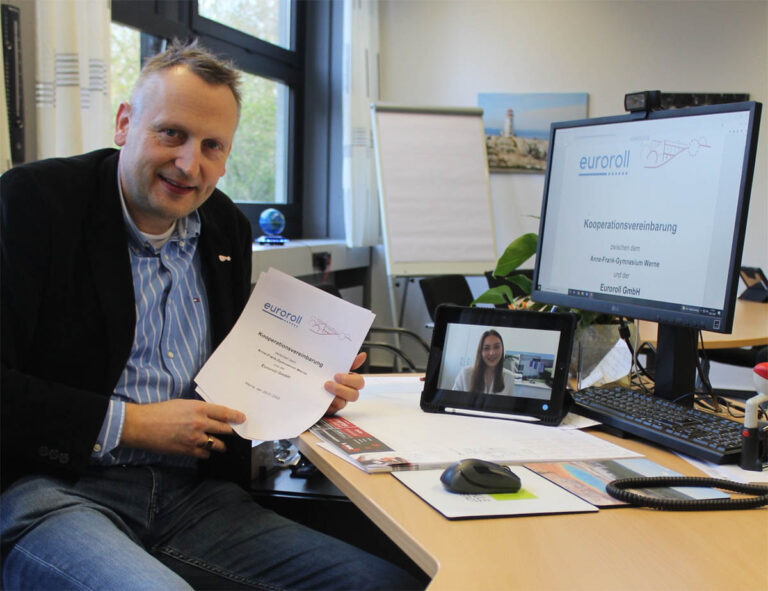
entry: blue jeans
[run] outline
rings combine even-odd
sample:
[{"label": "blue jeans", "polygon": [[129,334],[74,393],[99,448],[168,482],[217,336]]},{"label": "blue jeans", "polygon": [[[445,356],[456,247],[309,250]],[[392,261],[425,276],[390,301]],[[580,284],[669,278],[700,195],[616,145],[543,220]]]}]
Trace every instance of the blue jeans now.
[{"label": "blue jeans", "polygon": [[410,589],[422,586],[400,568],[338,540],[297,524],[259,506],[245,490],[230,482],[199,479],[195,471],[151,466],[121,466],[92,469],[75,483],[45,476],[32,476],[16,482],[0,498],[0,536],[3,559],[2,586],[5,591],[17,589],[124,589],[128,590],[235,589]]}]

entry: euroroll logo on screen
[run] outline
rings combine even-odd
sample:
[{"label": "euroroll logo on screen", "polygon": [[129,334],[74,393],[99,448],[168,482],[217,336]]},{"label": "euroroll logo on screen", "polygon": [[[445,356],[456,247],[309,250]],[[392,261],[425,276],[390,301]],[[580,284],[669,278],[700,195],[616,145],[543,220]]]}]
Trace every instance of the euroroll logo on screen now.
[{"label": "euroroll logo on screen", "polygon": [[584,155],[579,160],[579,176],[612,176],[627,175],[629,170],[630,162],[630,150],[627,149],[622,152],[611,154],[602,154]]},{"label": "euroroll logo on screen", "polygon": [[686,154],[690,157],[696,157],[702,149],[712,148],[704,137],[691,139],[687,142],[676,140],[652,140],[646,147],[644,168],[658,168],[666,165],[680,155]]}]

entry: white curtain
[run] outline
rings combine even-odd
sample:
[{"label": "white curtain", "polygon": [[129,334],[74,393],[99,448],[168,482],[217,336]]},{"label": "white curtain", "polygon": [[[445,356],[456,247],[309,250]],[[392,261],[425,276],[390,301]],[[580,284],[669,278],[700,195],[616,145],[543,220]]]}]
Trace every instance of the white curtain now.
[{"label": "white curtain", "polygon": [[35,100],[36,101],[38,158],[69,156],[112,145],[113,125],[109,93],[110,29],[111,12],[110,0],[36,0],[36,38],[37,70]]},{"label": "white curtain", "polygon": [[377,245],[380,241],[379,206],[372,132],[370,105],[379,98],[379,61],[378,0],[344,0],[344,51],[342,104],[343,126],[343,161],[342,180],[346,237],[347,245],[351,247]]}]

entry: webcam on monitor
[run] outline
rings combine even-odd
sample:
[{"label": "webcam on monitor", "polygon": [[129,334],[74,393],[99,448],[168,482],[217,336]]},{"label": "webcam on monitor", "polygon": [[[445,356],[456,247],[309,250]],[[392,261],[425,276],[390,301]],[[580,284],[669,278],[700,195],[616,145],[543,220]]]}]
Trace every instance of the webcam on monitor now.
[{"label": "webcam on monitor", "polygon": [[632,113],[637,112],[646,112],[659,109],[661,105],[661,92],[658,90],[644,91],[625,94],[624,101],[625,110]]}]

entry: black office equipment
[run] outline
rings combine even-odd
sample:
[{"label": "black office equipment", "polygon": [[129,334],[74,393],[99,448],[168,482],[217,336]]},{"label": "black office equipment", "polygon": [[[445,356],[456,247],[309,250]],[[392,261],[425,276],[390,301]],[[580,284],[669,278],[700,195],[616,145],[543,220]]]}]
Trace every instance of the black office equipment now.
[{"label": "black office equipment", "polygon": [[[731,332],[757,145],[761,103],[746,102],[684,109],[637,112],[626,115],[552,124],[532,294],[534,301],[658,322],[655,395],[672,400],[694,392],[697,361],[697,331]],[[693,405],[691,395],[682,402]]]},{"label": "black office equipment", "polygon": [[741,267],[740,274],[741,277],[747,287],[738,298],[749,301],[764,302],[768,302],[768,280],[762,270],[757,267]]},{"label": "black office equipment", "polygon": [[[629,504],[662,510],[685,511],[710,510],[739,510],[756,508],[768,505],[768,486],[742,483],[721,479],[702,477],[678,477],[663,476],[657,477],[624,478],[612,481],[606,485],[606,491],[612,496]],[[657,488],[660,487],[711,487],[753,496],[746,498],[688,499],[662,498],[648,496],[633,491]]]},{"label": "black office equipment", "polygon": [[478,494],[511,493],[517,492],[521,487],[521,482],[519,477],[511,471],[509,467],[492,462],[472,458],[468,458],[452,464],[445,469],[441,475],[440,479],[444,487],[451,492],[462,494]]},{"label": "black office equipment", "polygon": [[661,92],[657,90],[652,91],[645,91],[629,93],[625,95],[624,100],[625,110],[629,112],[645,112],[660,108],[661,104]]},{"label": "black office equipment", "polygon": [[597,420],[608,426],[699,459],[719,464],[739,463],[742,444],[742,426],[737,422],[637,391],[621,387],[609,388],[590,387],[573,393],[574,403],[574,412]]},{"label": "black office equipment", "polygon": [[474,299],[468,283],[464,275],[456,274],[450,274],[423,278],[418,281],[422,292],[429,316],[433,322],[435,319],[435,312],[438,306],[442,304],[451,304],[461,306],[469,306]]},{"label": "black office equipment", "polygon": [[23,102],[20,16],[19,7],[3,4],[0,11],[2,27],[3,61],[5,76],[5,88],[12,164],[17,164],[24,161],[24,111]]},{"label": "black office equipment", "polygon": [[[549,313],[479,307],[441,305],[437,309],[430,352],[420,405],[425,412],[441,412],[537,421],[545,425],[558,425],[567,412],[565,389],[576,321],[574,315],[567,313]],[[471,378],[465,382],[462,376],[473,375],[478,359],[486,355],[484,348],[489,337],[500,345],[500,350],[489,364],[502,369],[503,385],[495,381],[480,390],[473,390]],[[503,358],[498,361],[499,352]]]}]

